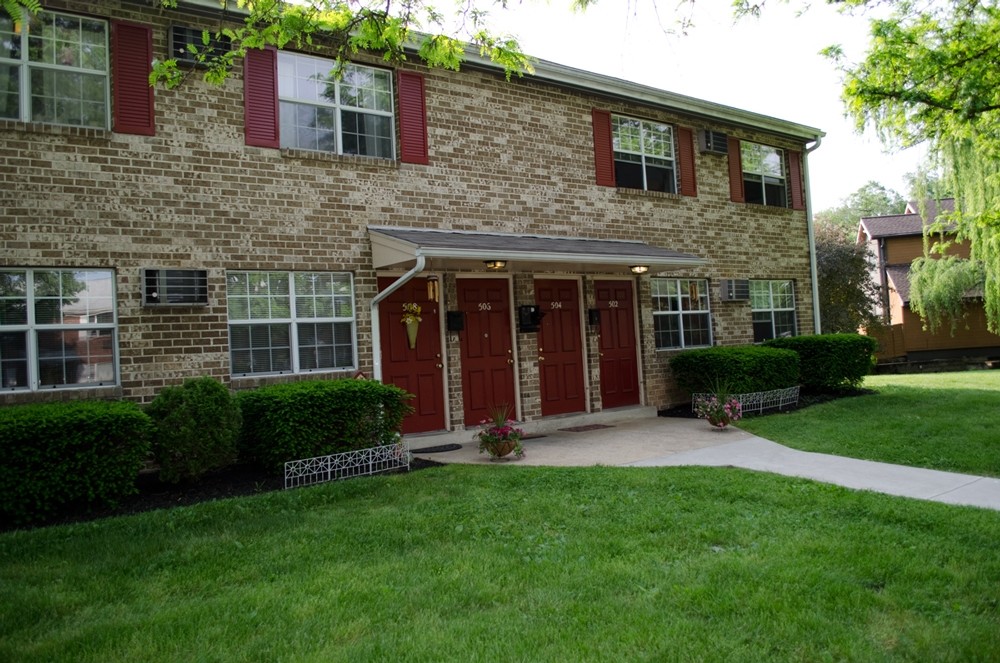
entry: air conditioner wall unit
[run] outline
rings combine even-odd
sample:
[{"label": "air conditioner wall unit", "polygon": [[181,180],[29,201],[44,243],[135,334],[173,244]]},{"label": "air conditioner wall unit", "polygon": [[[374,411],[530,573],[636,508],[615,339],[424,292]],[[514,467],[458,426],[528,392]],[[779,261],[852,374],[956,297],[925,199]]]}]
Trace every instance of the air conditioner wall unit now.
[{"label": "air conditioner wall unit", "polygon": [[152,268],[143,270],[143,306],[203,306],[208,305],[207,270],[185,269],[160,269]]},{"label": "air conditioner wall unit", "polygon": [[728,138],[727,134],[721,132],[705,129],[699,130],[699,146],[702,153],[722,155],[728,154]]},{"label": "air conditioner wall unit", "polygon": [[750,298],[750,291],[749,280],[745,279],[723,279],[720,283],[720,297],[722,301],[748,301]]}]

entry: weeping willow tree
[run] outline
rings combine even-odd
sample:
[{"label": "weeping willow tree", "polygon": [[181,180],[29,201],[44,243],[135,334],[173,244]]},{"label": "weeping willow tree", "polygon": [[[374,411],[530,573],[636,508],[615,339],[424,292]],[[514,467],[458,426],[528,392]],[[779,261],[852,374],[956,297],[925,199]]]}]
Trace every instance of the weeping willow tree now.
[{"label": "weeping willow tree", "polygon": [[[946,2],[893,1],[889,18],[871,19],[870,45],[863,61],[852,65],[840,63],[845,79],[843,98],[858,127],[873,126],[888,145],[908,146],[923,142],[956,198],[955,211],[939,215],[936,222],[925,229],[925,256],[914,263],[911,272],[911,307],[922,316],[925,326],[933,331],[949,324],[953,332],[965,314],[968,296],[982,294],[989,331],[1000,334],[1000,65],[1000,8],[997,1],[953,0]],[[948,245],[941,232],[946,228],[955,232],[955,240],[967,243],[971,254],[968,260],[945,255]],[[841,52],[833,47],[827,53],[841,59]]]}]

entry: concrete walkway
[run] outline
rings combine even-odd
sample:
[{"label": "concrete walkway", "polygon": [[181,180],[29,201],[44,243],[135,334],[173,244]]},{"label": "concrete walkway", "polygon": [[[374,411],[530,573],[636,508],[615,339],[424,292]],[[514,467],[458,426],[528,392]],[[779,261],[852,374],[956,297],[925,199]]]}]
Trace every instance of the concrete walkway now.
[{"label": "concrete walkway", "polygon": [[445,463],[476,463],[500,465],[593,466],[730,466],[806,478],[856,489],[914,498],[1000,510],[1000,479],[931,470],[794,450],[735,428],[719,431],[711,428],[702,420],[678,418],[644,417],[589,426],[578,426],[542,431],[524,441],[525,457],[520,460],[491,461],[487,455],[479,454],[473,430],[468,431],[460,449],[442,453],[423,453],[420,449],[455,440],[454,433],[447,440],[433,436],[406,438],[418,458]]}]

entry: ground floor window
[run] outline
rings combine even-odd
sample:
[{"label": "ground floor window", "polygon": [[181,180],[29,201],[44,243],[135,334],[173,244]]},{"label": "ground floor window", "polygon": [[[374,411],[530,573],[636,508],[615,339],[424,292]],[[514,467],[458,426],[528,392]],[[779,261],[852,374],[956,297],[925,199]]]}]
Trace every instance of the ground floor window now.
[{"label": "ground floor window", "polygon": [[707,280],[652,278],[651,282],[653,305],[654,331],[655,346],[658,350],[704,346],[709,346],[712,342]]},{"label": "ground floor window", "polygon": [[353,281],[349,273],[235,271],[227,273],[227,298],[230,340],[231,375],[293,373],[351,369],[356,367],[356,353]]},{"label": "ground floor window", "polygon": [[33,390],[110,385],[117,382],[117,332],[113,271],[92,269],[36,269],[0,269],[0,387],[12,390]]},{"label": "ground floor window", "polygon": [[777,337],[792,336],[796,335],[795,306],[793,284],[792,280],[753,280],[750,284],[754,342],[760,342]]}]

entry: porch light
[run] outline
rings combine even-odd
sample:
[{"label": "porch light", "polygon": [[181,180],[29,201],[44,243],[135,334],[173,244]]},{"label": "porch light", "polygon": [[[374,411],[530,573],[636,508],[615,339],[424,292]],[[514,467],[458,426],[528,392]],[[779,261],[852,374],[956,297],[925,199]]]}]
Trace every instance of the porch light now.
[{"label": "porch light", "polygon": [[649,267],[645,265],[634,265],[629,267],[630,271],[634,274],[639,275],[646,273],[649,269]]},{"label": "porch light", "polygon": [[507,261],[503,260],[487,260],[483,262],[487,269],[492,270],[498,270],[506,268]]}]

